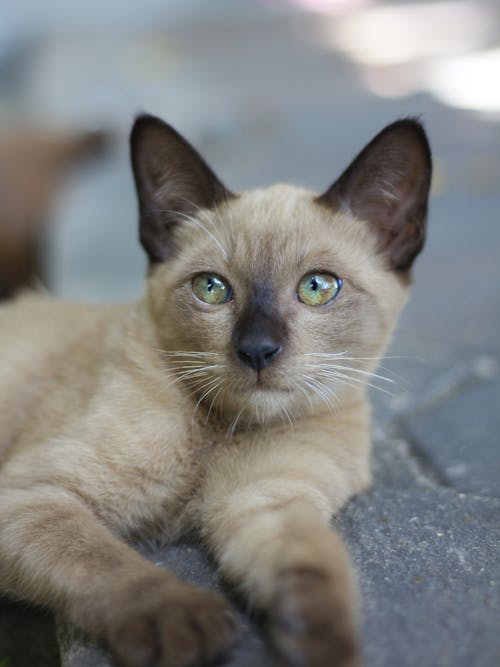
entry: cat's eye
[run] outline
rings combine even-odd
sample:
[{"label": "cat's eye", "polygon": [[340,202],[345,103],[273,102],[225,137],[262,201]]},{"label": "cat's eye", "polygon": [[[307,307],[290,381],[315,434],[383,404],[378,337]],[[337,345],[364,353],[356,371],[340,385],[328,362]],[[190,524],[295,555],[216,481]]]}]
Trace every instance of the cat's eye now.
[{"label": "cat's eye", "polygon": [[313,272],[305,275],[299,283],[297,293],[300,301],[309,306],[319,306],[324,305],[332,301],[338,294],[342,285],[342,280],[330,273]]},{"label": "cat's eye", "polygon": [[192,290],[196,297],[202,301],[209,304],[214,305],[222,304],[228,301],[232,298],[232,288],[226,280],[216,274],[206,273],[202,273],[195,276],[192,281]]}]

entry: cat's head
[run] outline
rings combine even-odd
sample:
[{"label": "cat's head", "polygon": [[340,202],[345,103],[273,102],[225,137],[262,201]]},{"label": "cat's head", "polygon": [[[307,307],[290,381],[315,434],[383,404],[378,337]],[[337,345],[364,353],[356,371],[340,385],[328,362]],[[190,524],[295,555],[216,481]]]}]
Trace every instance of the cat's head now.
[{"label": "cat's head", "polygon": [[131,139],[132,161],[140,207],[140,238],[150,260],[149,303],[166,361],[184,386],[204,405],[231,420],[266,422],[279,418],[293,418],[310,410],[330,409],[352,392],[363,388],[387,343],[407,295],[411,266],[424,243],[431,165],[429,145],[420,123],[404,119],[384,128],[322,196],[287,184],[235,194],[229,192],[201,157],[174,129],[153,116],[140,116],[133,127]]}]

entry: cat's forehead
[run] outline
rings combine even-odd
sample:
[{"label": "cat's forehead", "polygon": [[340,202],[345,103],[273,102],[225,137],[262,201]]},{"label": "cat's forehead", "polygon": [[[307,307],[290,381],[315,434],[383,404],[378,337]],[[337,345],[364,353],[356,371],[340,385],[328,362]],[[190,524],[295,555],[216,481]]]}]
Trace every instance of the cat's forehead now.
[{"label": "cat's forehead", "polygon": [[302,210],[306,208],[306,202],[312,202],[312,194],[285,185],[277,185],[264,189],[255,190],[243,193],[226,206],[224,223],[231,245],[231,259],[237,263],[247,263],[252,266],[266,268],[270,273],[273,268],[278,270],[285,255],[288,262],[298,260],[297,254],[301,252],[304,239],[304,230],[301,224]]},{"label": "cat's forehead", "polygon": [[235,233],[239,232],[244,234],[253,230],[258,230],[262,233],[289,233],[300,228],[300,222],[313,206],[315,194],[305,189],[286,184],[276,184],[265,188],[257,189],[244,192],[232,199],[228,200],[223,209],[227,216],[227,222]]},{"label": "cat's forehead", "polygon": [[224,229],[224,236],[228,245],[228,255],[230,263],[276,275],[292,271],[306,262],[315,268],[325,267],[338,261],[343,264],[352,262],[357,263],[363,261],[371,244],[364,226],[341,214],[334,214],[316,202],[316,194],[308,190],[285,184],[278,184],[267,188],[245,192],[227,203],[220,212],[219,223]]},{"label": "cat's forehead", "polygon": [[314,203],[315,194],[307,190],[284,184],[279,184],[267,188],[245,192],[226,204],[222,214],[222,222],[231,245],[231,257],[237,262],[248,262],[255,266],[262,266],[278,271],[283,264],[300,263],[304,254],[322,246],[319,237],[328,233],[318,216],[321,212],[319,206]]}]

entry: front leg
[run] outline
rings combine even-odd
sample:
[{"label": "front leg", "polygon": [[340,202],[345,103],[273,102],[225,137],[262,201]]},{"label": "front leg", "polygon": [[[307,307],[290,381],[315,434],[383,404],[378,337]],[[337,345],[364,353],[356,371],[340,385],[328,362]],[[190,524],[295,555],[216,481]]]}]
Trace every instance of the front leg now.
[{"label": "front leg", "polygon": [[231,611],[222,597],[179,581],[175,576],[154,566],[114,536],[74,494],[48,483],[29,485],[25,479],[7,479],[3,476],[0,483],[0,593],[37,603],[64,614],[69,620],[109,647],[120,663],[128,667],[180,667],[204,665],[226,653],[232,641],[233,623]]},{"label": "front leg", "polygon": [[356,587],[350,561],[340,538],[329,526],[330,515],[339,509],[351,494],[367,484],[369,442],[366,427],[332,428],[326,422],[311,429],[311,422],[292,431],[270,434],[264,441],[256,437],[223,449],[215,458],[206,477],[203,496],[202,525],[206,540],[216,555],[224,575],[234,582],[255,605],[267,612],[271,640],[285,664],[300,667],[352,667],[360,663],[357,634]]},{"label": "front leg", "polygon": [[[304,554],[290,559],[287,564],[277,564],[273,597],[269,603],[270,637],[278,652],[285,660],[285,664],[299,667],[353,667],[358,664],[357,609],[357,594],[352,569],[345,548],[338,535],[331,530],[326,534],[325,525],[310,529],[316,517],[304,507],[300,508],[291,504],[288,509],[288,519],[309,527],[300,534],[297,524],[292,539],[299,541],[307,540],[317,545],[318,550],[312,558]],[[289,537],[283,539],[281,550],[290,549],[291,531]]]}]

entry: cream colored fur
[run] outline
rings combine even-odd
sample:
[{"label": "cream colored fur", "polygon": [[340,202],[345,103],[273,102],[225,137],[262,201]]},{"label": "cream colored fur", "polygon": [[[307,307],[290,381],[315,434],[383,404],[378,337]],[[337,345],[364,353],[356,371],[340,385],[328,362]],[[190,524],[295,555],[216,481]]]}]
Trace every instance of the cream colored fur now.
[{"label": "cream colored fur", "polygon": [[[222,573],[270,616],[272,638],[284,659],[314,666],[357,664],[355,587],[345,550],[328,521],[351,496],[369,485],[370,413],[364,381],[385,349],[407,294],[407,285],[384,265],[368,225],[344,213],[335,213],[314,202],[312,192],[282,185],[240,195],[211,211],[203,210],[175,230],[179,254],[151,271],[146,296],[137,303],[111,308],[59,303],[49,297],[26,294],[0,309],[0,592],[63,611],[76,624],[107,643],[125,665],[145,665],[156,654],[159,665],[200,664],[227,649],[232,631],[222,597],[192,588],[143,560],[126,542],[146,535],[174,538],[193,528],[199,531],[220,566]],[[286,315],[290,332],[288,347],[279,360],[261,372],[267,389],[256,387],[252,370],[239,364],[231,350],[231,331],[255,281],[267,280],[279,295],[278,311]],[[306,307],[295,298],[298,281],[308,271],[321,268],[342,276],[344,283],[338,298],[324,309]],[[208,270],[229,278],[236,297],[229,307],[210,308],[196,300],[189,287],[192,274]],[[319,370],[325,358],[311,354],[338,354],[338,363],[357,370],[337,379]],[[185,353],[209,352],[205,358]]]}]

